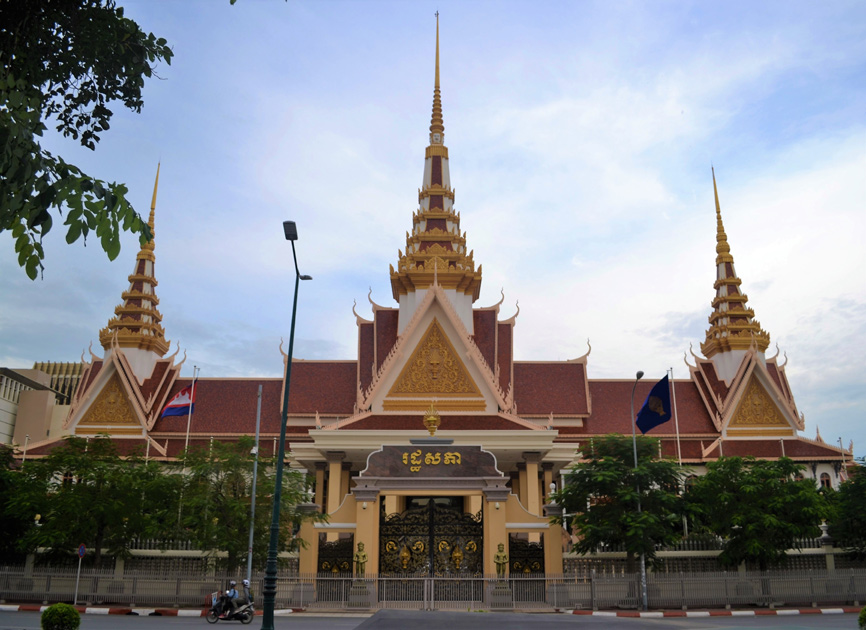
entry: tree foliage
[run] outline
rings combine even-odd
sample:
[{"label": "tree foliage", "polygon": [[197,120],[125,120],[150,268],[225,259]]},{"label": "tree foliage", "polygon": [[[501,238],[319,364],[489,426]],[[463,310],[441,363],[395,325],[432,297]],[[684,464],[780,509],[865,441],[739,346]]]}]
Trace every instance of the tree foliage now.
[{"label": "tree foliage", "polygon": [[[679,493],[683,477],[688,471],[673,461],[655,458],[658,451],[657,440],[642,436],[637,438],[638,466],[634,466],[634,450],[631,437],[609,435],[588,444],[583,444],[581,450],[582,461],[574,467],[566,478],[564,487],[553,495],[554,500],[564,507],[580,537],[574,548],[580,553],[593,553],[603,544],[623,546],[627,554],[629,570],[634,570],[634,558],[643,552],[651,563],[655,558],[657,545],[671,545],[681,537],[681,524],[685,504],[680,500]],[[639,498],[641,511],[636,510]]]},{"label": "tree foliage", "polygon": [[[184,493],[182,524],[199,548],[225,552],[227,557],[219,562],[229,569],[234,569],[246,562],[248,551],[254,457],[250,454],[255,442],[250,436],[243,436],[237,442],[225,443],[215,441],[207,448],[193,449],[186,457],[188,472]],[[275,480],[275,461],[259,461],[256,486],[256,509],[253,542],[253,561],[256,566],[264,566],[267,555]],[[293,536],[294,529],[304,517],[295,508],[306,500],[307,478],[297,470],[284,469],[281,497],[279,540],[279,551],[288,551],[301,542]]]},{"label": "tree foliage", "polygon": [[786,560],[786,550],[796,548],[798,538],[819,536],[819,525],[829,512],[828,502],[818,491],[813,480],[799,478],[804,467],[784,457],[776,461],[758,460],[754,458],[723,457],[707,465],[707,474],[696,479],[686,495],[696,514],[697,526],[723,538],[723,549],[720,559],[724,564],[735,566],[743,562],[752,563],[762,570]]},{"label": "tree foliage", "polygon": [[49,548],[49,555],[67,555],[83,543],[93,550],[95,565],[100,566],[104,549],[112,555],[127,556],[132,539],[165,535],[170,518],[168,506],[177,506],[181,478],[165,474],[158,463],[145,461],[137,456],[121,457],[113,441],[106,437],[91,439],[69,437],[45,458],[27,460],[21,468],[18,491],[9,501],[10,511],[19,518],[33,520],[37,514],[41,517],[18,541],[19,551],[31,552],[38,547]]},{"label": "tree foliage", "polygon": [[52,209],[62,215],[65,208],[66,242],[71,243],[93,232],[112,261],[120,251],[119,230],[139,233],[142,244],[152,237],[146,222],[135,211],[126,198],[127,188],[122,184],[98,180],[41,147],[38,141],[50,122],[59,132],[93,151],[114,114],[109,107],[115,100],[134,112],[141,112],[144,80],[152,76],[157,62],[170,63],[173,54],[165,40],[146,33],[112,0],[29,0],[0,2],[0,232],[11,231],[19,263],[31,279],[36,278],[44,260],[42,237],[53,227]]},{"label": "tree foliage", "polygon": [[835,507],[835,517],[831,523],[830,533],[835,538],[837,543],[855,556],[861,559],[866,557],[866,459],[861,458],[857,464],[851,471],[850,478],[841,484],[836,496]]}]

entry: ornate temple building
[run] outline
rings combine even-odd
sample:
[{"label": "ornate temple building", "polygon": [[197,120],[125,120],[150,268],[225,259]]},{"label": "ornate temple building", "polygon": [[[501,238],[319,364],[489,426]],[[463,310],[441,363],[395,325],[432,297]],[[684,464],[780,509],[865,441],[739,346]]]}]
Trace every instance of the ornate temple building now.
[{"label": "ornate temple building", "polygon": [[[292,362],[286,448],[291,465],[315,476],[315,501],[328,516],[327,522],[305,524],[300,535],[311,544],[300,553],[301,572],[343,570],[358,542],[364,542],[368,556],[366,572],[496,572],[494,557],[500,543],[509,552],[509,571],[559,573],[562,569],[562,531],[545,516],[546,497],[576,460],[576,447],[609,433],[631,434],[630,405],[634,378],[594,380],[589,377],[589,354],[566,361],[515,361],[513,348],[518,316],[500,319],[500,304],[477,305],[482,279],[454,202],[440,91],[438,25],[430,140],[424,151],[423,178],[404,247],[390,271],[394,305],[372,304],[372,319],[355,314],[359,349],[355,360]],[[192,381],[179,375],[184,361],[170,352],[158,306],[154,240],[140,249],[119,306],[99,335],[101,355],[91,351],[62,425],[29,445],[28,458],[46,453],[68,435],[111,435],[125,453],[139,448],[152,458],[171,459],[190,448],[255,434],[257,391],[262,384],[260,453],[267,458],[277,452],[284,384],[276,364],[274,379],[203,378],[196,382],[194,414],[162,417],[162,408]],[[706,464],[723,455],[786,456],[806,465],[806,473],[824,485],[836,486],[853,451],[799,435],[805,427],[778,356],[765,356],[771,338],[756,320],[737,274],[724,226],[713,173],[717,242],[712,307],[701,356],[692,355],[688,377],[671,382],[676,418],[653,430],[663,456],[678,459],[699,474]],[[639,381],[635,398],[642,402],[654,383]],[[44,424],[29,435],[45,435],[45,420],[18,417],[19,422]],[[154,231],[158,173],[148,223]]]}]

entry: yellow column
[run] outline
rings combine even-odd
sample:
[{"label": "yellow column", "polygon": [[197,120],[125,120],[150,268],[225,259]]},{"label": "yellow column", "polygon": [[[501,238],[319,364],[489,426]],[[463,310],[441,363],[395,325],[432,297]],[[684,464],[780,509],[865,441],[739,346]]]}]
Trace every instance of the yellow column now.
[{"label": "yellow column", "polygon": [[342,461],[345,457],[345,452],[339,451],[330,451],[325,454],[328,462],[328,471],[329,475],[328,486],[328,498],[327,513],[332,513],[336,511],[342,501],[344,494],[341,494],[342,470]]},{"label": "yellow column", "polygon": [[496,566],[493,559],[499,544],[503,544],[506,552],[508,551],[508,538],[506,530],[506,493],[501,493],[485,496],[484,505],[483,525],[484,543],[484,574],[490,576],[496,576]]},{"label": "yellow column", "polygon": [[553,464],[552,462],[542,462],[543,478],[543,493],[544,499],[543,503],[549,503],[550,487],[551,483],[553,483],[553,476],[552,472]]},{"label": "yellow column", "polygon": [[315,529],[312,521],[308,520],[304,520],[301,525],[299,532],[299,537],[308,545],[300,547],[299,556],[299,573],[310,575],[317,573],[318,553],[319,546],[318,533]]},{"label": "yellow column", "polygon": [[549,575],[559,575],[563,573],[562,546],[562,529],[560,525],[556,524],[549,524],[547,529],[543,532],[544,542],[545,568],[545,573]]},{"label": "yellow column", "polygon": [[541,506],[539,480],[539,469],[540,453],[536,452],[524,452],[523,457],[526,463],[525,466],[526,492],[525,490],[526,502],[523,504],[530,513],[541,516]]},{"label": "yellow column", "polygon": [[325,476],[326,462],[315,462],[315,502],[319,507],[319,512],[323,512],[325,509],[324,500]]},{"label": "yellow column", "polygon": [[339,503],[341,503],[350,490],[350,486],[351,470],[352,466],[351,462],[342,462],[341,480],[340,487],[340,492]]},{"label": "yellow column", "polygon": [[379,547],[378,543],[379,525],[379,499],[378,490],[373,493],[368,491],[358,494],[353,494],[356,504],[356,516],[355,549],[357,550],[358,543],[363,543],[368,557],[368,561],[365,570],[365,575],[377,574],[379,570]]},{"label": "yellow column", "polygon": [[[345,457],[345,452],[339,451],[330,451],[326,453],[326,458],[328,462],[328,497],[327,514],[332,514],[338,509],[344,496],[341,492],[342,478],[342,461]],[[335,532],[327,532],[327,541],[332,542],[338,540],[338,534]]]},{"label": "yellow column", "polygon": [[526,464],[522,462],[517,463],[519,486],[518,497],[520,502],[527,510],[531,509],[527,502],[527,483]]}]

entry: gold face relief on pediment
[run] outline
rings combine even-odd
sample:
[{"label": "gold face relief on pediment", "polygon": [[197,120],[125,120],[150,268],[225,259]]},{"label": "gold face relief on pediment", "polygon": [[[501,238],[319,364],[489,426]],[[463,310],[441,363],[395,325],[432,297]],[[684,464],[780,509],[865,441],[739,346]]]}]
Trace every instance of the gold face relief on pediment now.
[{"label": "gold face relief on pediment", "polygon": [[436,395],[480,397],[481,393],[438,321],[434,318],[409,360],[406,364],[389,392],[388,396]]},{"label": "gold face relief on pediment", "polygon": [[729,426],[751,426],[786,427],[790,425],[773,402],[765,388],[759,382],[753,375]]},{"label": "gold face relief on pediment", "polygon": [[84,425],[140,425],[133,411],[125,391],[122,386],[116,373],[111,377],[90,407],[79,422],[79,426]]}]

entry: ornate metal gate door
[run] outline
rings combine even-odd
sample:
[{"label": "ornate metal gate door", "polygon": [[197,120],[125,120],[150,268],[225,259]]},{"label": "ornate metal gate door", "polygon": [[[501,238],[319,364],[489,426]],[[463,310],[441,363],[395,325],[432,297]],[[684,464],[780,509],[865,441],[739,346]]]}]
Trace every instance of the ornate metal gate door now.
[{"label": "ornate metal gate door", "polygon": [[412,508],[401,514],[384,515],[380,523],[380,569],[381,573],[408,574],[417,576],[480,575],[483,570],[483,534],[482,513],[474,514],[465,513],[461,508],[450,505],[431,497],[425,505]]}]

